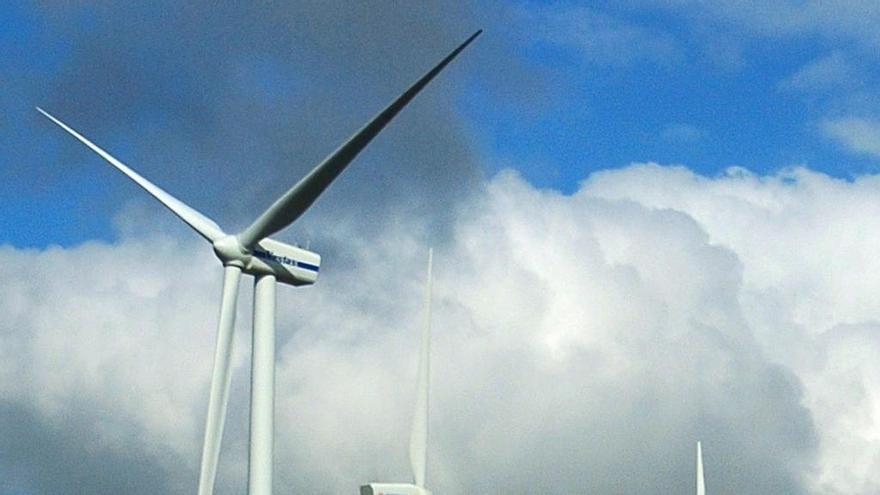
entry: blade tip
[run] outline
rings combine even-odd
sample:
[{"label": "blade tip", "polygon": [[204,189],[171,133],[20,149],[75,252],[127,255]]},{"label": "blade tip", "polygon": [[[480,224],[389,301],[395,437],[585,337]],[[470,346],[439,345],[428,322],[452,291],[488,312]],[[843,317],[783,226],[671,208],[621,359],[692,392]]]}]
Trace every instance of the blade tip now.
[{"label": "blade tip", "polygon": [[35,106],[36,110],[42,114],[44,116],[53,122],[60,125],[60,121],[48,112],[46,111],[42,108],[38,106]]}]

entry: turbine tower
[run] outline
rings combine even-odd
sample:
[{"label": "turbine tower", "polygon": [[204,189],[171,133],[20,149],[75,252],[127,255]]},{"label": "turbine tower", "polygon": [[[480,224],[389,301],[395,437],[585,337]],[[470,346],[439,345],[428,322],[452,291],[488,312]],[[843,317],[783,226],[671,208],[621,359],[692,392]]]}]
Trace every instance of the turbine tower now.
[{"label": "turbine tower", "polygon": [[411,433],[409,453],[413,478],[413,483],[371,483],[360,487],[360,495],[431,495],[430,491],[425,488],[426,478],[428,431],[430,374],[431,307],[432,279],[432,261],[433,253],[431,249],[429,253],[423,311],[423,322],[417,379],[416,404]]},{"label": "turbine tower", "polygon": [[701,444],[699,440],[696,447],[697,449],[696,471],[697,491],[697,495],[705,495],[705,484],[703,466],[703,462]]},{"label": "turbine tower", "polygon": [[297,286],[313,284],[317,279],[321,258],[316,253],[269,238],[299,218],[369,142],[442,70],[480,34],[481,30],[472,35],[392,102],[278,199],[249,226],[238,234],[228,235],[212,220],[174,197],[152,183],[68,126],[42,109],[37,110],[84,144],[143,188],[211,244],[214,252],[224,266],[224,277],[199,479],[198,495],[211,495],[213,491],[229,393],[233,334],[240,275],[244,273],[255,277],[253,318],[248,491],[249,495],[272,495],[272,486],[275,373],[275,320],[276,282]]}]

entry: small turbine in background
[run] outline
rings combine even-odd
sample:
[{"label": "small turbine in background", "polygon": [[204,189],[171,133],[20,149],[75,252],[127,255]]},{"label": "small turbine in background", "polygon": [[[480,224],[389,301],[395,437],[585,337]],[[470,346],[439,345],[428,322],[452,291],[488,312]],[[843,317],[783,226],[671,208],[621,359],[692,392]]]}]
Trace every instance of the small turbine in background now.
[{"label": "small turbine in background", "polygon": [[413,478],[413,483],[371,483],[360,487],[360,495],[431,495],[430,491],[425,488],[426,478],[428,435],[430,371],[431,311],[432,277],[432,266],[433,250],[429,251],[423,311],[423,322],[417,378],[416,404],[411,433],[409,453]]},{"label": "small turbine in background", "polygon": [[703,465],[703,459],[702,454],[701,443],[699,440],[697,443],[696,476],[697,487],[697,495],[705,495],[706,492]]}]

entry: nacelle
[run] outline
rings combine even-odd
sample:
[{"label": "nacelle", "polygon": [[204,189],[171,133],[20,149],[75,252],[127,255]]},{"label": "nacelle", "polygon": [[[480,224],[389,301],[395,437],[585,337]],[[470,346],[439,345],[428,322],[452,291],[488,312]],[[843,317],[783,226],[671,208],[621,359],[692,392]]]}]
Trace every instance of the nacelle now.
[{"label": "nacelle", "polygon": [[274,275],[278,282],[296,286],[313,284],[317,280],[321,258],[318,254],[304,249],[267,238],[262,240],[250,251],[246,250],[234,235],[228,235],[213,242],[213,249],[218,258],[226,265],[237,266],[245,273],[253,275]]},{"label": "nacelle", "polygon": [[266,274],[271,274],[275,276],[278,282],[296,286],[312,284],[317,280],[321,259],[319,254],[267,238],[260,241],[252,251],[243,268],[243,272],[255,275]]},{"label": "nacelle", "polygon": [[361,486],[360,491],[360,495],[431,495],[430,491],[424,488],[412,484],[396,483],[372,483],[367,485]]}]

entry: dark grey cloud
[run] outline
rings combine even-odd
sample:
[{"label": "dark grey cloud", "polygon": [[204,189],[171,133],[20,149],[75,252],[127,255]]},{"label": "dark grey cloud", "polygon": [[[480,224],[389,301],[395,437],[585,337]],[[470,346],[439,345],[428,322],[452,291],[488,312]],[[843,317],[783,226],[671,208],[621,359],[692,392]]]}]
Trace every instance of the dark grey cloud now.
[{"label": "dark grey cloud", "polygon": [[0,141],[5,164],[0,173],[11,192],[28,191],[46,208],[56,196],[69,212],[66,225],[45,224],[45,231],[76,228],[107,239],[106,213],[140,195],[136,188],[32,110],[38,104],[63,119],[151,179],[231,229],[239,229],[427,69],[478,27],[487,29],[482,37],[419,96],[376,140],[285,238],[319,237],[321,224],[350,222],[366,237],[393,212],[405,211],[433,219],[426,235],[439,243],[446,237],[450,212],[461,199],[473,193],[484,172],[475,159],[473,131],[461,115],[467,101],[481,99],[520,115],[534,116],[565,92],[562,71],[520,57],[536,36],[517,8],[502,4],[473,2],[351,4],[344,2],[186,4],[164,2],[134,6],[105,2],[44,2],[28,20],[26,43],[0,44],[15,54],[4,67],[1,124],[15,139]]},{"label": "dark grey cloud", "polygon": [[133,432],[121,442],[126,447],[117,449],[108,448],[96,439],[94,429],[86,426],[95,418],[90,415],[74,419],[72,410],[62,421],[49,421],[42,414],[23,405],[0,401],[0,493],[52,494],[73,493],[92,493],[99,494],[122,493],[139,494],[174,493],[179,479],[171,479],[177,474],[167,468],[162,461],[139,448],[138,436]]},{"label": "dark grey cloud", "polygon": [[[232,228],[241,227],[478,26],[470,16],[452,3],[426,7],[408,3],[378,5],[337,2],[181,5],[173,2],[136,6],[107,2],[58,8],[54,3],[45,4],[47,35],[67,53],[59,67],[34,95],[45,107],[121,157],[150,178]],[[403,209],[433,218],[441,228],[456,200],[470,193],[482,175],[454,107],[472,64],[465,55],[445,72],[368,148],[303,222],[307,228],[332,210],[334,219],[350,217],[366,236],[393,211]],[[62,150],[57,160],[76,169],[102,166],[96,158],[83,159],[86,150],[44,125],[46,140]],[[135,189],[116,185],[102,207],[128,196]]]}]

